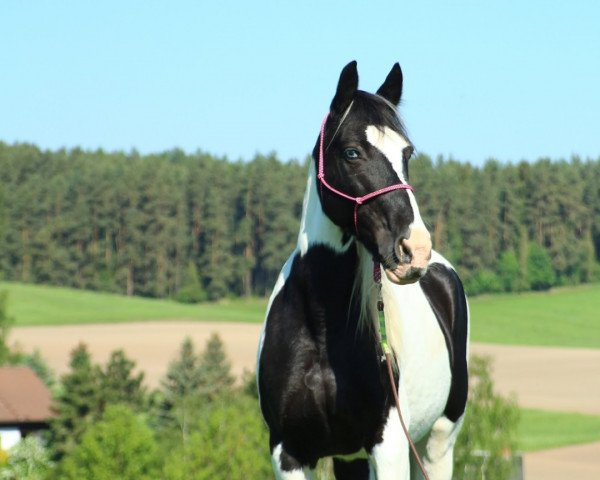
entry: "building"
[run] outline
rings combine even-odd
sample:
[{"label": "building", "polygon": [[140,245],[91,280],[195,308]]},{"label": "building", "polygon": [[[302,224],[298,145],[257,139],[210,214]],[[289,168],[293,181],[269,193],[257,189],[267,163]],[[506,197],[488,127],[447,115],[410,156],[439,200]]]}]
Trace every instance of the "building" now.
[{"label": "building", "polygon": [[48,428],[50,419],[54,416],[51,409],[52,398],[49,390],[31,368],[23,366],[2,366],[0,370],[0,449],[7,450],[17,443],[25,436]]}]

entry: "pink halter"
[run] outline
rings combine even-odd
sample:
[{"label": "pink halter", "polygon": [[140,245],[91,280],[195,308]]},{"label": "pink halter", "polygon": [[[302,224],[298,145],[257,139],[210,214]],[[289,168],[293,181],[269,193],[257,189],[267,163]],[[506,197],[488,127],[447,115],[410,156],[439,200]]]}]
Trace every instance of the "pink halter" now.
[{"label": "pink halter", "polygon": [[324,133],[329,114],[327,113],[321,125],[319,145],[319,156],[318,173],[317,177],[323,186],[339,196],[355,203],[354,212],[354,221],[355,231],[358,235],[358,207],[368,200],[378,196],[392,191],[401,189],[408,190],[413,190],[413,187],[408,184],[402,184],[402,183],[391,185],[359,197],[353,197],[334,188],[325,180],[324,167]]}]

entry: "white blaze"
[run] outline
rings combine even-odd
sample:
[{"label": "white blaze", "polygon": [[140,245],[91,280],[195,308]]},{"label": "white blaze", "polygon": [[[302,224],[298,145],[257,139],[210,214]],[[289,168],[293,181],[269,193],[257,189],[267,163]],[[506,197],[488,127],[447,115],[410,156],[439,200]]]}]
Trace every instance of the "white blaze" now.
[{"label": "white blaze", "polygon": [[[366,137],[369,142],[382,153],[383,153],[390,163],[402,183],[407,183],[403,167],[403,150],[410,145],[408,141],[398,133],[392,129],[386,126],[383,128],[371,125],[366,128]],[[421,217],[415,196],[411,190],[406,190],[414,216],[414,220],[410,227],[411,229],[414,227],[426,229],[425,225]]]}]

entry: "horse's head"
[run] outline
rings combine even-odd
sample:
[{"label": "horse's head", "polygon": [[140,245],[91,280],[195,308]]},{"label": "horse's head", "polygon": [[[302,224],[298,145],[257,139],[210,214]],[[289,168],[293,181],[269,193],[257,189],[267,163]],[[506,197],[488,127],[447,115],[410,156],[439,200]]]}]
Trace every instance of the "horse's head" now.
[{"label": "horse's head", "polygon": [[336,92],[313,153],[319,172],[318,185],[322,207],[326,215],[348,235],[354,235],[383,267],[388,278],[394,283],[403,284],[415,282],[425,273],[431,253],[430,235],[421,219],[415,197],[408,183],[408,161],[414,151],[396,111],[402,92],[402,72],[397,62],[375,95],[359,90],[356,62],[351,62],[342,70]]}]

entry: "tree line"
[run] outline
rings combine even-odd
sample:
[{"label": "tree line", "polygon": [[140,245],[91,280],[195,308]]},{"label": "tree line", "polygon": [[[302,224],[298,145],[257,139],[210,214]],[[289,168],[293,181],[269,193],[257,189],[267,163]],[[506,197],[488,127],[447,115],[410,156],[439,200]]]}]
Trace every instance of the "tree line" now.
[{"label": "tree line", "polygon": [[[185,301],[215,300],[226,296],[266,295],[296,241],[309,160],[283,163],[273,154],[235,162],[200,152],[189,155],[177,149],[147,156],[132,152],[83,151],[79,149],[47,151],[28,144],[0,144],[0,272],[6,280],[44,283],[154,297],[173,297]],[[600,160],[539,160],[533,163],[504,164],[490,159],[481,168],[453,160],[420,155],[411,161],[410,173],[423,218],[431,230],[434,246],[456,265],[470,293],[538,289],[599,279],[600,238]]]}]

